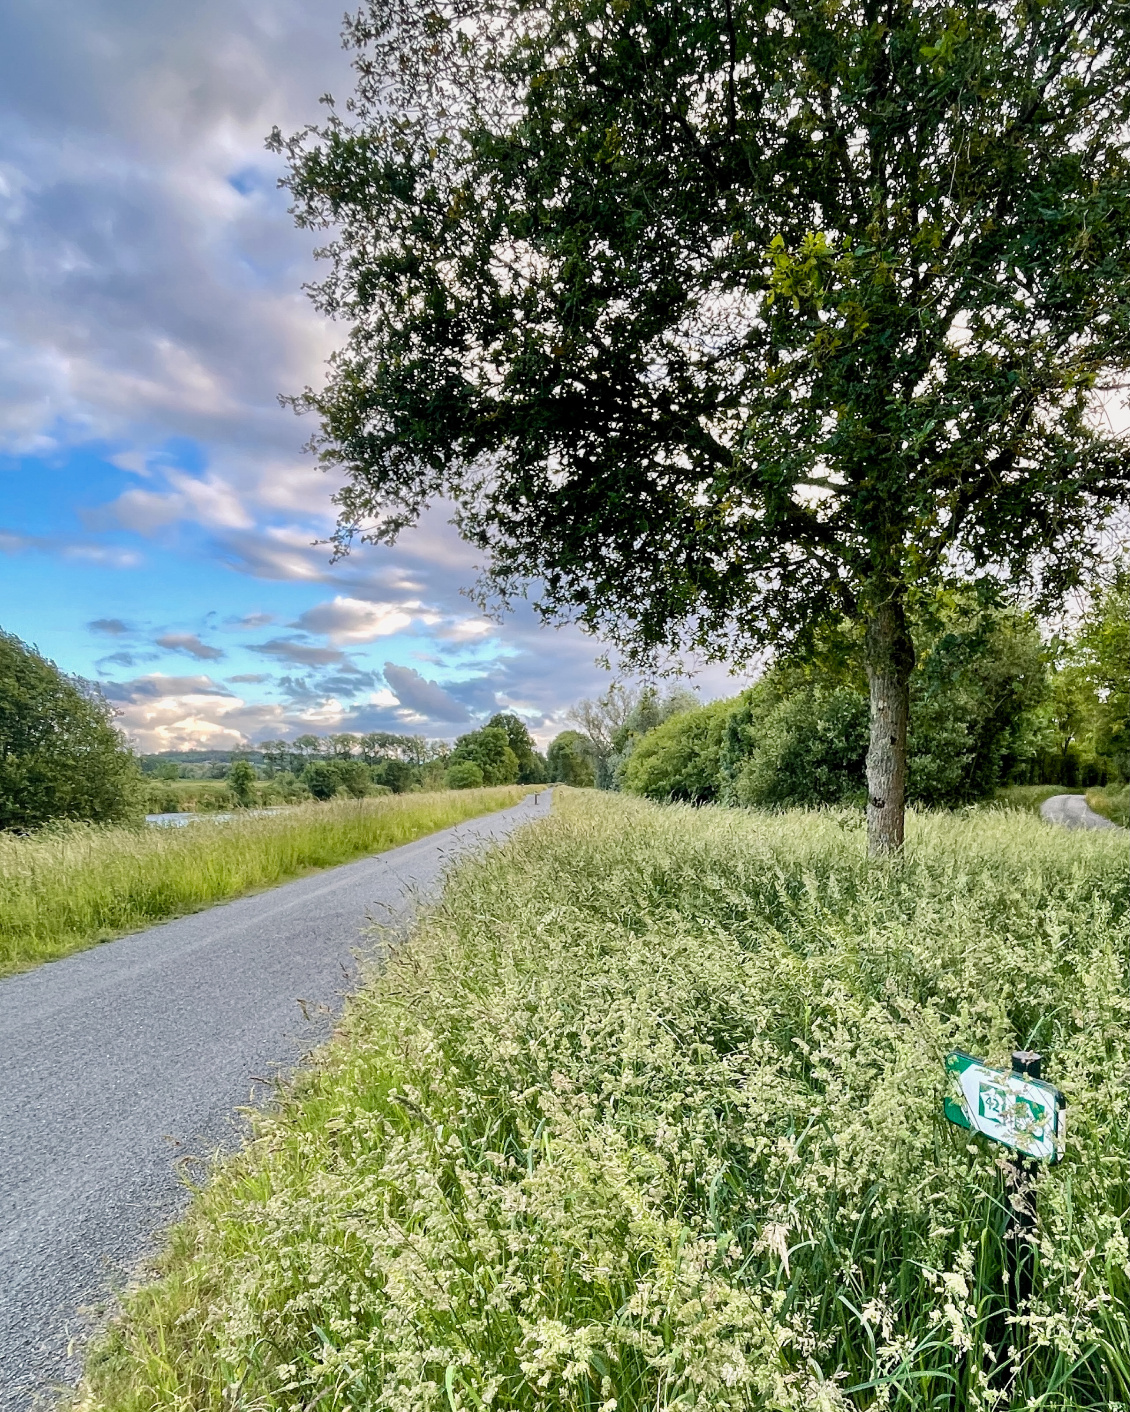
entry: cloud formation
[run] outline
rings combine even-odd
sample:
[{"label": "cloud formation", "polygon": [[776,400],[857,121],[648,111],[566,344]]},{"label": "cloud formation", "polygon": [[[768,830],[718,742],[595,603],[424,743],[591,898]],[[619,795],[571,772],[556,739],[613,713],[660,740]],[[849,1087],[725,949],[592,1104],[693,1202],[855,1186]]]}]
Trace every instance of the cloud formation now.
[{"label": "cloud formation", "polygon": [[384,666],[384,677],[400,705],[422,720],[429,718],[447,724],[462,724],[471,721],[471,715],[466,706],[456,700],[436,682],[428,680],[414,669],[386,662]]},{"label": "cloud formation", "polygon": [[326,635],[337,644],[366,643],[395,633],[409,626],[419,613],[420,603],[397,604],[377,602],[340,595],[330,601],[319,604],[303,613],[292,626],[307,632]]},{"label": "cloud formation", "polygon": [[288,663],[309,666],[314,666],[342,662],[345,654],[338,649],[319,647],[297,640],[276,638],[264,643],[250,645],[249,650]]},{"label": "cloud formation", "polygon": [[167,650],[180,652],[200,660],[214,661],[226,656],[223,650],[205,643],[195,634],[183,633],[167,633],[156,638],[156,643]]}]

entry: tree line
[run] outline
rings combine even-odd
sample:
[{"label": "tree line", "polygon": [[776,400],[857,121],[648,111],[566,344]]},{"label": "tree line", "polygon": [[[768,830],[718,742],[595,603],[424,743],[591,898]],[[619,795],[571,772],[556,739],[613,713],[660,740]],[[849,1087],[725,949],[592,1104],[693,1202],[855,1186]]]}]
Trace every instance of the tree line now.
[{"label": "tree line", "polygon": [[0,829],[26,831],[54,822],[124,823],[141,821],[145,813],[179,809],[184,806],[176,785],[189,776],[205,791],[203,805],[211,809],[330,799],[342,795],[359,798],[376,793],[544,782],[548,777],[547,763],[523,722],[511,712],[496,713],[485,725],[450,742],[388,732],[304,734],[291,741],[264,741],[252,752],[222,752],[225,760],[200,758],[206,752],[184,752],[194,757],[185,764],[164,756],[139,759],[116,724],[114,709],[94,684],[66,673],[14,635],[0,631]]},{"label": "tree line", "polygon": [[[943,595],[911,625],[916,664],[910,681],[907,800],[921,807],[957,807],[990,797],[1007,784],[1102,785],[1130,779],[1130,576],[1122,572],[1112,585],[1093,594],[1088,609],[1070,631],[1043,636],[1031,615],[980,600],[973,590]],[[667,799],[775,808],[865,802],[870,709],[864,665],[850,636],[828,634],[813,653],[783,658],[739,696],[703,706],[689,690],[614,689],[573,709],[578,729],[561,734],[549,749],[558,778]]]}]

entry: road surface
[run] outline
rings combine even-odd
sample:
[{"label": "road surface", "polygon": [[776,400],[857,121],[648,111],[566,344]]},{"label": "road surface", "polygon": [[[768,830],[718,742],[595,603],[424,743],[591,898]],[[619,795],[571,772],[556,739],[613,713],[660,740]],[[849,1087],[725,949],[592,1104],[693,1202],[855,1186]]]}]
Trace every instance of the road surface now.
[{"label": "road surface", "polygon": [[1090,809],[1083,795],[1062,794],[1049,797],[1040,807],[1040,812],[1045,821],[1074,829],[1109,829],[1119,827],[1110,820]]},{"label": "road surface", "polygon": [[51,1401],[51,1389],[78,1378],[82,1340],[110,1291],[121,1286],[186,1197],[178,1172],[239,1137],[238,1107],[268,1096],[271,1077],[289,1070],[325,1037],[356,972],[356,953],[368,922],[406,920],[416,897],[434,894],[449,861],[549,811],[548,790],[535,807],[532,800],[383,853],[161,925],[0,981],[0,1406],[14,1412]]}]

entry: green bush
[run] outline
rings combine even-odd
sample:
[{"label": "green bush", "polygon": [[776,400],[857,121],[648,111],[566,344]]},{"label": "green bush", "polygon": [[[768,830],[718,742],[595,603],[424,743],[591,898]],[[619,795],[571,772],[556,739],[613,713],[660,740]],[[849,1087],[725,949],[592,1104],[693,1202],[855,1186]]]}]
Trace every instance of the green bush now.
[{"label": "green bush", "polygon": [[[1130,1403],[1130,1117],[1125,1088],[1130,1052],[1126,848],[1117,836],[1055,832],[1015,810],[909,817],[907,851],[897,860],[870,860],[856,814],[769,815],[677,807],[587,791],[489,857],[460,867],[445,895],[351,1005],[340,1040],[257,1125],[248,1151],[222,1167],[173,1236],[161,1282],[129,1295],[109,1342],[90,1357],[83,1412],[260,1409],[561,1412],[854,1412],[883,1407],[909,1412],[1108,1409]],[[1005,1066],[1012,1048],[1037,1048],[1070,1107],[1065,1161],[1039,1174],[1038,1271],[1031,1299],[1009,1314],[1006,1153],[943,1119],[944,1053],[958,1047]]]},{"label": "green bush", "polygon": [[369,769],[359,761],[340,759],[310,761],[303,769],[301,780],[314,798],[323,801],[330,799],[340,792],[360,799],[370,792],[372,782]]},{"label": "green bush", "polygon": [[482,769],[478,763],[472,760],[462,759],[449,766],[445,774],[445,781],[447,789],[474,789],[482,787],[484,782]]},{"label": "green bush", "polygon": [[106,702],[84,683],[62,674],[54,665],[11,634],[0,632],[0,829],[30,830],[53,820],[116,822],[139,819],[144,811],[144,795],[138,763],[114,724],[112,711]]},{"label": "green bush", "polygon": [[662,801],[667,799],[699,803],[710,802],[717,797],[720,781],[720,754],[724,732],[733,707],[732,701],[720,701],[675,715],[640,738],[620,770],[620,781],[625,791]]},{"label": "green bush", "polygon": [[519,779],[520,767],[518,757],[510,747],[507,730],[501,726],[490,725],[477,731],[466,734],[458,738],[448,761],[449,767],[464,762],[471,762],[478,766],[482,773],[482,782],[488,786],[516,783]]},{"label": "green bush", "polygon": [[566,783],[578,788],[592,788],[596,782],[596,763],[591,743],[587,737],[574,729],[562,732],[551,742],[547,754],[547,772],[550,781]]}]

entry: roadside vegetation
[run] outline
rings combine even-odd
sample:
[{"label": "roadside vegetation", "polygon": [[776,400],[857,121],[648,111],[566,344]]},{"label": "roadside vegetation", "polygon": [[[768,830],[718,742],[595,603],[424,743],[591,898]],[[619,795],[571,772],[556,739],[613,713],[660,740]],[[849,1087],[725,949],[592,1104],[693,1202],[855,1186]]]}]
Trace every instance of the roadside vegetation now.
[{"label": "roadside vegetation", "polygon": [[[1070,634],[1056,635],[1030,615],[964,587],[920,600],[911,620],[915,665],[910,676],[906,798],[920,808],[954,808],[1001,799],[1035,807],[1053,793],[1094,791],[1095,807],[1120,822],[1119,790],[1130,776],[1130,675],[1130,576],[1121,570],[1096,591]],[[864,804],[870,731],[867,678],[858,635],[845,626],[828,631],[803,654],[783,655],[739,696],[703,705],[686,689],[631,691],[617,685],[596,701],[581,701],[572,713],[578,728],[563,732],[549,747],[550,774],[566,783],[591,783],[651,798],[774,809]]]},{"label": "roadside vegetation", "polygon": [[[554,818],[459,871],[413,936],[354,1000],[323,1061],[258,1118],[249,1148],[220,1167],[174,1232],[157,1281],[135,1292],[88,1366],[83,1412],[319,1408],[640,1412],[663,1408],[1107,1408],[1130,1401],[1128,1017],[1126,850],[1115,836],[1053,832],[1018,810],[911,816],[904,857],[868,862],[863,817],[848,810],[778,814],[671,806],[592,792],[568,795]],[[1030,1304],[1010,1312],[1004,1274],[1005,1153],[942,1119],[942,1055],[958,1046],[997,1064],[1030,1045],[1070,1102],[1066,1160],[1039,1175],[1039,1267]]]},{"label": "roadside vegetation", "polygon": [[8,974],[165,919],[192,912],[245,893],[396,846],[479,815],[517,803],[527,791],[517,786],[458,792],[424,793],[303,805],[274,816],[247,816],[174,828],[112,827],[75,824],[51,826],[27,836],[0,833],[0,975]]},{"label": "roadside vegetation", "polygon": [[1130,827],[1130,784],[1125,784],[1118,788],[1111,787],[1086,790],[1087,804],[1096,812],[1123,827]]}]

